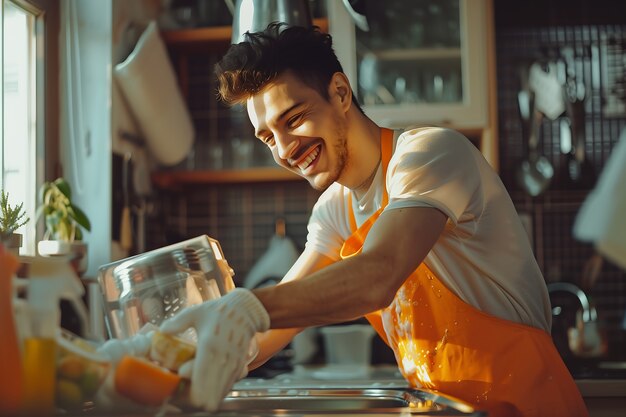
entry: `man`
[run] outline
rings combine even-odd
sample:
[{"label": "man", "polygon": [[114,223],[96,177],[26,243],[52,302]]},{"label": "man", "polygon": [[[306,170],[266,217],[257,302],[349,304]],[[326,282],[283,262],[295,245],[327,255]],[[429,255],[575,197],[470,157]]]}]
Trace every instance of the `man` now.
[{"label": "man", "polygon": [[378,126],[362,112],[332,48],[331,37],[314,29],[273,25],[261,33],[248,34],[245,42],[232,46],[216,67],[221,97],[228,103],[245,105],[257,137],[266,144],[279,165],[307,179],[311,186],[324,191],[311,214],[305,251],[279,285],[255,290],[236,289],[219,300],[192,307],[162,325],[163,330],[175,334],[193,325],[199,334],[196,360],[185,368],[192,381],[192,402],[213,411],[238,377],[245,375],[248,347],[257,331],[258,354],[249,366],[256,367],[286,345],[301,328],[347,321],[364,315],[393,350],[402,374],[412,386],[436,389],[469,402],[495,416],[587,416],[583,401],[550,338],[551,312],[546,286],[508,193],[498,177],[475,147],[458,132],[440,128],[422,128],[399,132]]}]

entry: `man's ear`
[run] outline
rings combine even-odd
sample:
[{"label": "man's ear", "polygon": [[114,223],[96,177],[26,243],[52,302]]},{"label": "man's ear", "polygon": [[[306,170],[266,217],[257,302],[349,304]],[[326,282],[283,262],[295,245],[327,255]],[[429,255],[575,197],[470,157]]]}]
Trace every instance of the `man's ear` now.
[{"label": "man's ear", "polygon": [[329,96],[331,99],[331,101],[336,99],[343,109],[346,111],[349,109],[352,103],[352,90],[349,81],[347,77],[343,72],[337,72],[333,74],[329,87]]}]

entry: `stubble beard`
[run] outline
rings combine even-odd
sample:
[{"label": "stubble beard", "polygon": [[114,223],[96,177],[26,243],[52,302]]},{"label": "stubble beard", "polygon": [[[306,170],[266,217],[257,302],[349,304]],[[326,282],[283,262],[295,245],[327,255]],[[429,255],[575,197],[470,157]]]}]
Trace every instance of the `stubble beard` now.
[{"label": "stubble beard", "polygon": [[[338,125],[336,133],[336,140],[333,146],[334,150],[335,150],[336,160],[334,164],[325,176],[325,178],[320,178],[317,176],[308,180],[311,186],[318,191],[324,191],[340,178],[347,164],[348,158],[346,129],[338,120]],[[320,182],[316,182],[319,178]]]}]

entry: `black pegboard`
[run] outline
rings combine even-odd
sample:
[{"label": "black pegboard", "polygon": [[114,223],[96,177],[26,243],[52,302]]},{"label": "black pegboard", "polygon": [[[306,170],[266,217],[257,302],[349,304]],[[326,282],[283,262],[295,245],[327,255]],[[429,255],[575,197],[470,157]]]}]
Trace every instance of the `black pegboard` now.
[{"label": "black pegboard", "polygon": [[[519,68],[537,61],[545,63],[558,59],[563,46],[572,48],[575,56],[575,77],[585,83],[587,95],[585,103],[585,153],[598,177],[626,125],[626,115],[607,115],[605,109],[608,86],[603,59],[594,64],[594,54],[601,52],[608,40],[626,40],[626,25],[556,25],[545,27],[518,24],[513,27],[497,26],[496,36],[499,133],[500,139],[500,174],[519,212],[530,218],[535,253],[547,282],[564,281],[582,285],[582,276],[585,263],[594,253],[593,245],[575,240],[572,232],[577,213],[595,183],[592,181],[580,187],[574,187],[569,183],[553,180],[547,191],[537,197],[528,196],[516,182],[516,171],[527,150],[522,137],[517,94],[521,86]],[[622,327],[626,309],[626,273],[608,261],[604,261],[598,280],[587,292],[597,307],[599,317],[609,337],[609,353],[613,358],[623,359],[626,342],[626,332]],[[558,175],[562,162],[560,142],[560,120],[568,115],[564,114],[553,121],[545,117],[541,124],[539,149],[552,163]]]}]

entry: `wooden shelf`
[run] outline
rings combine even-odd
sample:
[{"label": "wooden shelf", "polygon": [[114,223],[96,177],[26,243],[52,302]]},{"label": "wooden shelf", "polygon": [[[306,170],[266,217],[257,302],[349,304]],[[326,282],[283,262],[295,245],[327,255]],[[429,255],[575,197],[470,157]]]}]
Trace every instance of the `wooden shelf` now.
[{"label": "wooden shelf", "polygon": [[248,183],[263,182],[288,181],[304,180],[303,178],[285,169],[276,167],[256,167],[258,168],[222,170],[171,171],[154,172],[151,177],[154,184],[160,188],[175,189],[190,185],[207,184]]},{"label": "wooden shelf", "polygon": [[462,59],[462,52],[460,48],[439,48],[427,48],[405,49],[391,49],[376,51],[374,53],[377,59],[385,61],[397,61],[420,60],[433,60],[456,59]]},{"label": "wooden shelf", "polygon": [[[170,46],[179,45],[187,45],[201,43],[225,42],[230,43],[232,34],[231,26],[221,26],[217,27],[208,27],[174,30],[164,31],[160,33],[165,43]],[[314,25],[319,26],[322,32],[328,32],[328,20],[325,18],[314,19]]]},{"label": "wooden shelf", "polygon": [[[153,173],[151,176],[152,181],[157,187],[165,189],[180,189],[187,186],[209,184],[228,184],[243,183],[276,182],[305,180],[303,178],[283,168],[272,166],[270,167],[256,167],[244,169],[202,170],[197,170],[161,171]],[[482,129],[460,129],[459,131],[464,134],[480,149]]]}]

